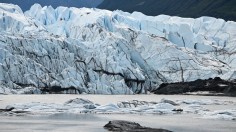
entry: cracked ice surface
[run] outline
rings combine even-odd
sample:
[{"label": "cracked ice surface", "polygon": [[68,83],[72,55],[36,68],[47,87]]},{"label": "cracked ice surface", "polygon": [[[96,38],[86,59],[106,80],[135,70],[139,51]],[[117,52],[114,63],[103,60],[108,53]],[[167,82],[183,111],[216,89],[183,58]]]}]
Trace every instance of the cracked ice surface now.
[{"label": "cracked ice surface", "polygon": [[19,7],[15,5],[0,3],[0,94],[22,94],[27,93],[32,94],[40,94],[43,88],[45,93],[54,92],[68,93],[93,94],[125,94],[146,93],[155,89],[164,82],[193,81],[191,80],[213,78],[218,76],[224,79],[235,79],[236,53],[235,49],[236,23],[231,21],[225,22],[225,20],[208,17],[203,17],[195,19],[174,17],[162,15],[154,17],[144,15],[137,12],[132,13],[132,14],[120,11],[111,11],[96,9],[59,7],[55,9],[46,6],[42,7],[38,4],[33,5],[30,10],[23,13]]}]

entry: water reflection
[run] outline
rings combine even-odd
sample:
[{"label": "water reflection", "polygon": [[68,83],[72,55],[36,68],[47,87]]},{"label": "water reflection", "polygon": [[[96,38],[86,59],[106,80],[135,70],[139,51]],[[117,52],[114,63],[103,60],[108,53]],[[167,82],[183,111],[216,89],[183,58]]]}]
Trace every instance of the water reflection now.
[{"label": "water reflection", "polygon": [[63,113],[59,113],[57,114],[50,115],[47,117],[44,118],[56,120],[58,119],[59,120],[77,120],[82,121],[80,120],[84,121],[84,120],[88,121],[92,121],[102,119],[97,116],[93,114],[77,114]]}]

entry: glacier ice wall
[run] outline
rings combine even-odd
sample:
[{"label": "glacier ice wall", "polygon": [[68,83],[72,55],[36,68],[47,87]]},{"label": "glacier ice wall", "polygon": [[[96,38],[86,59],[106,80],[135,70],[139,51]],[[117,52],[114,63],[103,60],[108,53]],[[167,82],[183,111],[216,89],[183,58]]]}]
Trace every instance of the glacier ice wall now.
[{"label": "glacier ice wall", "polygon": [[190,81],[198,79],[205,79],[218,76],[227,79],[235,79],[236,59],[236,23],[231,21],[225,22],[225,20],[208,17],[202,17],[197,19],[173,17],[162,15],[154,17],[144,15],[137,12],[132,13],[132,14],[120,11],[111,11],[96,9],[59,7],[55,9],[49,6],[42,7],[38,4],[33,5],[30,10],[23,13],[19,7],[15,5],[0,3],[0,94],[19,93],[69,93],[110,94],[127,94],[146,93],[155,89],[163,82],[169,82]]}]

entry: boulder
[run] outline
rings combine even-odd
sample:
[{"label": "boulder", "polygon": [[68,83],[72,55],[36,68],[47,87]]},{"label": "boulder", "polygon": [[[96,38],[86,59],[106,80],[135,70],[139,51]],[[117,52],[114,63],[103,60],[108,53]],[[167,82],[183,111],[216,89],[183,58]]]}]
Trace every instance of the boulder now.
[{"label": "boulder", "polygon": [[144,127],[137,123],[133,122],[119,120],[115,120],[113,121],[109,121],[109,123],[104,126],[104,128],[110,131],[119,131],[134,132],[171,132],[171,131],[163,129],[158,129],[146,127]]},{"label": "boulder", "polygon": [[11,106],[8,106],[4,109],[0,109],[0,112],[8,112],[14,110],[12,109],[16,109],[15,108]]}]

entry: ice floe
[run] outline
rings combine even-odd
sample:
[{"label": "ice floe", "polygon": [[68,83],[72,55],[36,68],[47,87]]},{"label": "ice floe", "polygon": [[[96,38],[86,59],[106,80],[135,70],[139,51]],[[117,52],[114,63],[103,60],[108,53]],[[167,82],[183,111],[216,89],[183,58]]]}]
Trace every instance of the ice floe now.
[{"label": "ice floe", "polygon": [[[226,103],[223,101],[216,101],[222,104],[208,103],[207,105],[204,100],[198,100],[187,103],[181,103],[177,105],[172,105],[178,103],[174,103],[180,101],[174,101],[163,99],[159,102],[151,102],[135,100],[118,102],[113,102],[103,105],[97,104],[89,100],[80,98],[76,98],[65,102],[64,104],[46,103],[35,102],[29,103],[20,103],[6,106],[6,109],[12,109],[9,111],[5,111],[0,114],[13,115],[23,114],[34,115],[43,115],[61,113],[86,114],[144,114],[161,114],[159,115],[166,114],[195,114],[197,118],[214,119],[235,120],[236,114],[236,109],[222,110],[211,110],[206,107],[208,105],[223,105]],[[234,105],[232,102],[228,104]],[[197,104],[194,102],[198,102]]]}]

